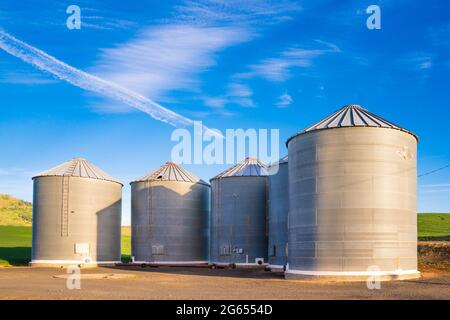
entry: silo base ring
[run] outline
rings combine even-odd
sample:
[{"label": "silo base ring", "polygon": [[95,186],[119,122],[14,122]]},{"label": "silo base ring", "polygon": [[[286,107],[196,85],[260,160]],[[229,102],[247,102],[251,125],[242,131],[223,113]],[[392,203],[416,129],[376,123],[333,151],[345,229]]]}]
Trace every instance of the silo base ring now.
[{"label": "silo base ring", "polygon": [[286,270],[285,273],[285,279],[290,280],[320,280],[318,279],[333,281],[366,281],[371,278],[376,277],[381,281],[388,281],[401,280],[416,279],[421,277],[420,271],[416,270],[400,270],[392,271],[370,272],[365,271],[359,272],[346,272],[312,271],[290,270]]}]

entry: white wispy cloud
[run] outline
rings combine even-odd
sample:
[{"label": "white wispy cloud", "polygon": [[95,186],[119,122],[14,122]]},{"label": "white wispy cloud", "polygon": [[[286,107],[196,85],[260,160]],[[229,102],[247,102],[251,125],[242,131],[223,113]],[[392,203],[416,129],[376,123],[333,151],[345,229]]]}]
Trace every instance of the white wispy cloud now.
[{"label": "white wispy cloud", "polygon": [[228,85],[228,90],[227,94],[228,104],[233,104],[248,108],[255,107],[255,105],[252,99],[253,93],[253,92],[250,87],[241,83],[232,83]]},{"label": "white wispy cloud", "polygon": [[184,126],[193,124],[192,120],[172,111],[153,101],[137,93],[127,89],[113,82],[98,77],[74,68],[38,49],[24,42],[17,39],[11,35],[0,29],[0,48],[12,55],[33,66],[42,71],[48,72],[59,79],[81,88],[108,98],[119,101],[143,112],[149,115],[155,119],[175,126]]},{"label": "white wispy cloud", "polygon": [[203,99],[202,99],[205,105],[212,108],[223,108],[228,102],[226,98],[220,97],[203,97]]},{"label": "white wispy cloud", "polygon": [[34,171],[22,168],[14,167],[10,167],[12,168],[0,168],[0,176],[6,177],[5,176],[25,177],[31,177],[35,175],[39,171]]},{"label": "white wispy cloud", "polygon": [[450,193],[450,183],[437,183],[435,184],[431,184],[419,185],[419,192],[423,194],[427,194],[444,193]]},{"label": "white wispy cloud", "polygon": [[176,17],[187,22],[199,24],[223,23],[268,24],[272,24],[291,19],[293,14],[303,9],[297,1],[283,0],[247,0],[243,1],[239,0],[199,0],[193,1],[189,0],[176,7]]},{"label": "white wispy cloud", "polygon": [[[263,26],[288,19],[291,15],[301,10],[300,6],[294,1],[250,0],[246,1],[226,0],[201,0],[199,1],[185,1],[180,5],[174,7],[172,17],[150,27],[141,30],[133,39],[102,50],[96,65],[92,70],[96,73],[143,94],[149,95],[160,101],[167,101],[175,90],[179,90],[200,93],[202,84],[201,75],[214,67],[217,63],[219,54],[228,48],[254,39]],[[220,97],[204,97],[205,105],[215,108],[224,106],[230,102],[228,98]],[[232,102],[245,106],[254,106],[253,101],[248,97],[235,97]],[[106,110],[109,102],[105,102],[99,109]]]},{"label": "white wispy cloud", "polygon": [[250,66],[248,72],[239,73],[235,75],[236,78],[241,79],[248,79],[258,77],[260,77],[273,82],[284,82],[293,76],[292,71],[297,68],[306,68],[312,66],[314,59],[320,56],[331,53],[338,53],[342,51],[334,44],[319,40],[315,41],[322,46],[322,48],[314,49],[308,49],[297,47],[292,47],[280,53],[277,57],[273,57],[264,59],[259,63]]},{"label": "white wispy cloud", "polygon": [[25,85],[43,85],[52,84],[57,82],[57,80],[35,73],[15,71],[10,71],[6,72],[2,72],[0,76],[0,83],[14,84]]},{"label": "white wispy cloud", "polygon": [[287,93],[285,93],[280,96],[279,95],[278,101],[276,104],[277,107],[281,108],[285,108],[289,106],[293,102],[293,98]]},{"label": "white wispy cloud", "polygon": [[[131,21],[123,19],[102,16],[100,15],[84,15],[84,13],[81,17],[81,27],[82,29],[86,28],[90,28],[104,30],[113,30],[128,29],[137,26],[136,22]],[[89,9],[83,8],[82,11],[83,13]],[[99,10],[94,10],[97,11]]]},{"label": "white wispy cloud", "polygon": [[246,85],[238,83],[232,83],[228,85],[228,95],[232,97],[249,97],[253,95],[253,91]]},{"label": "white wispy cloud", "polygon": [[166,26],[151,27],[142,31],[133,39],[112,48],[103,49],[97,65],[93,70],[104,77],[140,93],[160,99],[169,91],[178,90],[197,90],[200,81],[198,75],[216,64],[216,54],[225,48],[245,41],[250,37],[247,31],[236,27],[204,27],[180,25],[164,25]]},{"label": "white wispy cloud", "polygon": [[430,69],[433,65],[433,55],[428,53],[412,53],[403,58],[399,61],[401,65],[409,69],[416,71],[422,71]]},{"label": "white wispy cloud", "polygon": [[239,83],[230,83],[227,88],[227,91],[225,95],[216,97],[204,97],[203,100],[205,105],[212,108],[223,108],[228,105],[236,105],[250,108],[256,106],[252,99],[253,92],[249,86]]}]

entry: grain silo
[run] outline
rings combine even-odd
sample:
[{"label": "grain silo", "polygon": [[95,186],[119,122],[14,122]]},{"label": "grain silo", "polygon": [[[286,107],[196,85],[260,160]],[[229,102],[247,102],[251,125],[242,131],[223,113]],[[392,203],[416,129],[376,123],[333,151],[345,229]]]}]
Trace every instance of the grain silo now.
[{"label": "grain silo", "polygon": [[175,265],[208,264],[208,222],[210,207],[210,185],[203,181],[175,163],[167,162],[166,164],[131,183],[132,193],[131,206],[132,240],[132,255],[136,263],[143,263],[159,265]]},{"label": "grain silo", "polygon": [[288,233],[289,250],[286,278],[302,278],[306,276],[325,276],[356,279],[378,274],[382,280],[418,277],[417,264],[416,166],[417,137],[412,133],[356,105],[348,105],[323,120],[288,139],[290,205]]},{"label": "grain silo", "polygon": [[88,161],[81,158],[76,158],[33,177],[33,218],[32,265],[56,265],[81,264],[85,265],[110,264],[121,262],[121,206],[122,184]]},{"label": "grain silo", "polygon": [[286,265],[287,253],[287,222],[289,206],[288,177],[288,155],[269,167],[268,186],[268,260],[270,271],[283,271]]},{"label": "grain silo", "polygon": [[211,179],[212,195],[211,235],[210,248],[210,263],[219,266],[226,266],[231,265],[242,266],[267,265],[267,209],[266,204],[267,182],[267,167],[261,162],[254,158],[247,158],[242,162]]}]

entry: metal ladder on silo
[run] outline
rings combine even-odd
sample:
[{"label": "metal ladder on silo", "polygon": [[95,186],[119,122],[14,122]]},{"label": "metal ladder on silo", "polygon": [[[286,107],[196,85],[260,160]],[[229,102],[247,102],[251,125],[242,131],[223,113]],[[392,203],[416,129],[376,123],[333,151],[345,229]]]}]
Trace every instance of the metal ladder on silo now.
[{"label": "metal ladder on silo", "polygon": [[70,177],[68,176],[63,176],[62,197],[62,202],[61,223],[61,236],[63,237],[67,237],[68,235],[69,205],[69,181]]}]

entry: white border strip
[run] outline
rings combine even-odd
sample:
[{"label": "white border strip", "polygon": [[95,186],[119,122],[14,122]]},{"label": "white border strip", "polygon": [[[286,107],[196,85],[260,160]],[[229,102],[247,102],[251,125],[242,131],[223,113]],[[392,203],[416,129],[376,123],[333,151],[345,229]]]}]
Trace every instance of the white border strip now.
[{"label": "white border strip", "polygon": [[112,264],[121,263],[121,261],[91,261],[90,263],[86,263],[82,260],[33,260],[32,259],[31,264],[81,264],[85,265],[106,264]]},{"label": "white border strip", "polygon": [[280,269],[284,269],[285,266],[283,265],[273,265],[269,264],[268,266],[269,268]]},{"label": "white border strip", "polygon": [[405,270],[383,271],[356,271],[352,272],[352,271],[347,272],[343,271],[342,272],[322,271],[314,271],[294,270],[290,269],[285,271],[285,273],[290,274],[308,275],[317,276],[389,276],[406,275],[418,273],[420,272],[417,270]]},{"label": "white border strip", "polygon": [[147,261],[133,261],[135,262],[130,262],[130,264],[147,264],[152,265],[161,264],[180,265],[185,265],[204,264],[208,264],[208,261],[151,261],[153,262]]},{"label": "white border strip", "polygon": [[237,266],[268,266],[268,264],[266,263],[259,264],[255,263],[238,263],[228,262],[230,263],[224,262],[211,262],[208,264],[212,265],[223,266],[229,266],[233,264]]}]

